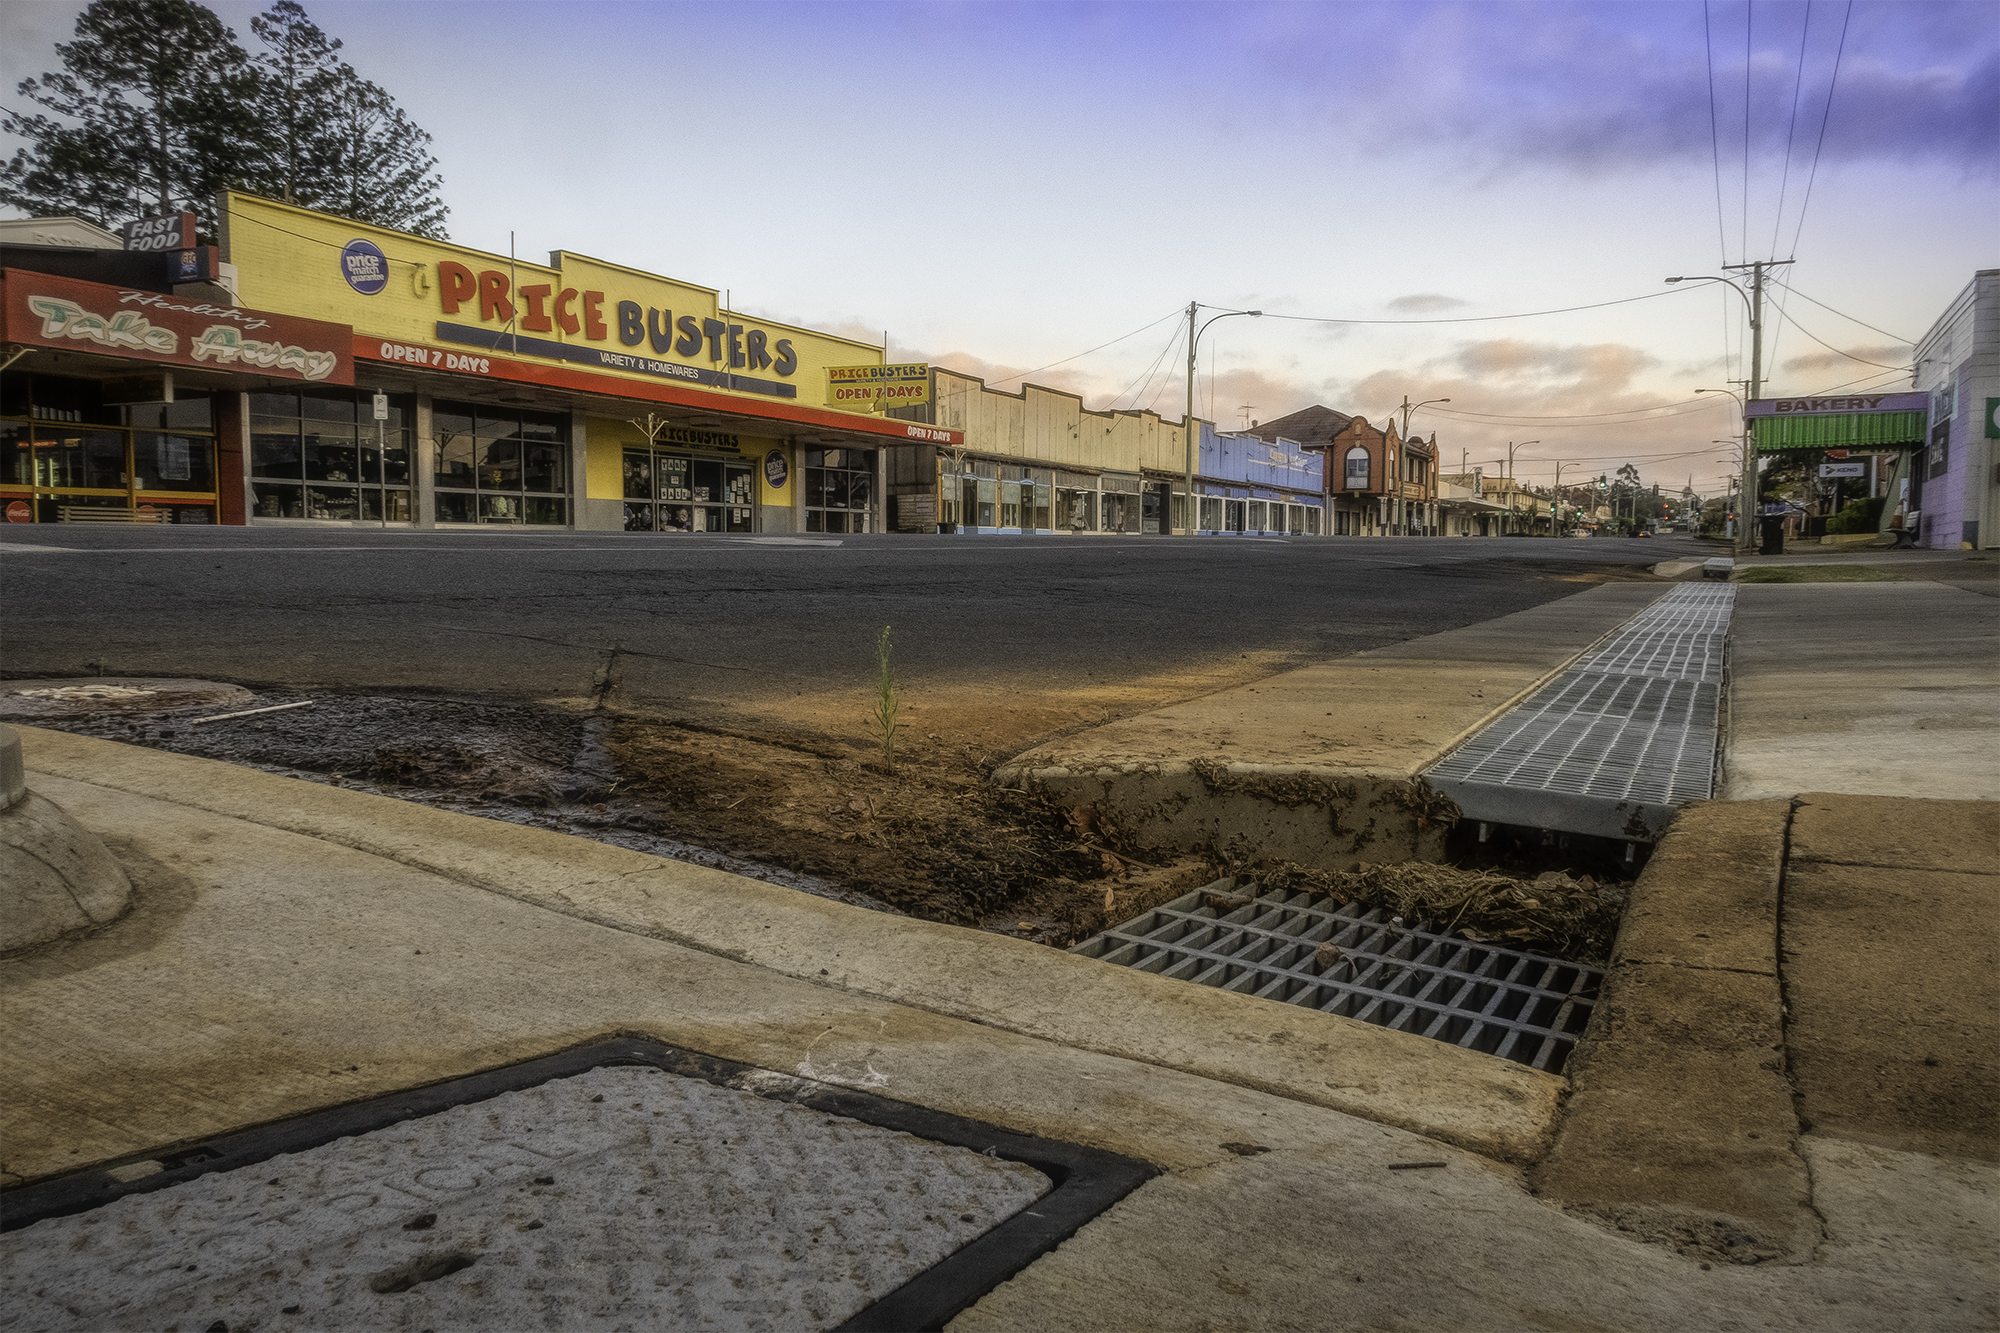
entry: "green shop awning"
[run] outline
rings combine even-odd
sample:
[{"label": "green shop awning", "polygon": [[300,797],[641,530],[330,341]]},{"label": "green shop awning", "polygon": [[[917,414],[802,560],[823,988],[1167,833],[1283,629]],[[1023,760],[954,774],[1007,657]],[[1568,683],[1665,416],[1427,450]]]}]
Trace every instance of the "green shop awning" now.
[{"label": "green shop awning", "polygon": [[1927,414],[1922,411],[1901,411],[1752,417],[1753,444],[1758,451],[1813,450],[1864,447],[1918,447],[1926,443]]}]

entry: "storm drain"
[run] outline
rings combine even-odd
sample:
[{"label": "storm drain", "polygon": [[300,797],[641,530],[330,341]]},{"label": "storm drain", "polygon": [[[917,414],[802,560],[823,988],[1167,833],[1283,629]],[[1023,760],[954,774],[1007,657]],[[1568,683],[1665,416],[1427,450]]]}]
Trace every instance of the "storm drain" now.
[{"label": "storm drain", "polygon": [[619,1041],[8,1192],[0,1251],[0,1326],[38,1329],[340,1327],[429,1330],[531,1327],[935,1329],[1153,1174],[1144,1164],[806,1080],[639,1041]]},{"label": "storm drain", "polygon": [[1326,899],[1279,892],[1261,894],[1225,913],[1210,905],[1227,881],[1179,898],[1075,946],[1071,951],[1122,966],[1349,1018],[1458,1045],[1559,1074],[1589,1018],[1602,972],[1581,965],[1411,927],[1378,908],[1326,905]]},{"label": "storm drain", "polygon": [[1425,775],[1432,787],[1453,800],[1468,819],[1647,842],[1657,838],[1680,806],[1712,796],[1726,641],[1735,588],[1687,583],[1677,587],[1620,627],[1609,639],[1429,769]]}]

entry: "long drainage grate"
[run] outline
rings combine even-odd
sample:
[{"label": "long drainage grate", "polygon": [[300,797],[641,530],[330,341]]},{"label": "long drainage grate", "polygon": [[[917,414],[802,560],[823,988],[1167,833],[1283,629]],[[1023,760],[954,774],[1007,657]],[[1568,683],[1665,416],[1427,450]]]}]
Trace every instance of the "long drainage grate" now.
[{"label": "long drainage grate", "polygon": [[1598,969],[1402,925],[1380,908],[1332,907],[1307,895],[1271,891],[1223,913],[1210,904],[1228,884],[1222,882],[1179,898],[1075,946],[1073,952],[1122,966],[1329,1013],[1432,1038],[1559,1074],[1590,1015],[1602,974]]},{"label": "long drainage grate", "polygon": [[1725,646],[1735,589],[1727,586],[1682,584],[1631,619],[1598,647],[1426,771],[1431,786],[1452,799],[1469,819],[1648,842],[1657,837],[1680,806],[1712,795]]}]

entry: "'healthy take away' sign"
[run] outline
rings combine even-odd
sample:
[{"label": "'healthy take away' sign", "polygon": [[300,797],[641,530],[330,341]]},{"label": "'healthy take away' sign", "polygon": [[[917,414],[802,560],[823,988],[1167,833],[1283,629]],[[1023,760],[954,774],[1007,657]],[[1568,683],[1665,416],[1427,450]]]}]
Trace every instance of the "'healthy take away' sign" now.
[{"label": "'healthy take away' sign", "polygon": [[353,385],[352,330],[347,326],[10,269],[0,275],[5,297],[0,299],[0,338],[9,343],[95,353],[155,363],[244,372],[338,385]]}]

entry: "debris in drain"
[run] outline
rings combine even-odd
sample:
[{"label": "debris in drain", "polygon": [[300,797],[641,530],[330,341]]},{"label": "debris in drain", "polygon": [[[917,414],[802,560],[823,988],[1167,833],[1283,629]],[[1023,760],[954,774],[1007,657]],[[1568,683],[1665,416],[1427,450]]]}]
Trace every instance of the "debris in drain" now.
[{"label": "debris in drain", "polygon": [[233,712],[200,718],[188,719],[186,725],[193,726],[224,721],[312,706],[316,700],[305,700],[295,702]]},{"label": "debris in drain", "polygon": [[1283,891],[1393,911],[1395,923],[1414,922],[1438,933],[1455,934],[1476,943],[1494,943],[1587,963],[1601,963],[1607,959],[1629,891],[1626,887],[1560,871],[1546,871],[1530,880],[1493,871],[1413,861],[1390,865],[1361,865],[1349,872],[1327,872],[1281,861],[1249,872],[1264,891]]}]

